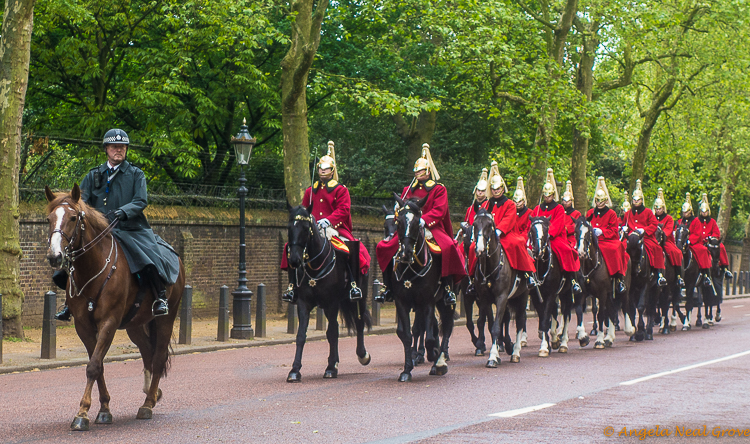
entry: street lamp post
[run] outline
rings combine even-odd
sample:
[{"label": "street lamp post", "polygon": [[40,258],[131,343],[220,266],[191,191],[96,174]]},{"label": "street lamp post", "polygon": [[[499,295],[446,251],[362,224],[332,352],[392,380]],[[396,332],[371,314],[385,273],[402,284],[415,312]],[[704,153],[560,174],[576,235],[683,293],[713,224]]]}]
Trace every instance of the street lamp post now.
[{"label": "street lamp post", "polygon": [[244,168],[247,164],[256,140],[249,135],[245,118],[238,135],[232,138],[231,142],[235,151],[237,162],[240,167],[239,187],[238,191],[240,210],[240,238],[238,287],[232,292],[233,298],[233,326],[229,337],[236,339],[251,339],[255,336],[251,323],[250,306],[253,293],[247,288],[247,277],[245,252],[246,248],[245,239],[245,197],[248,191],[245,185],[246,180]]}]

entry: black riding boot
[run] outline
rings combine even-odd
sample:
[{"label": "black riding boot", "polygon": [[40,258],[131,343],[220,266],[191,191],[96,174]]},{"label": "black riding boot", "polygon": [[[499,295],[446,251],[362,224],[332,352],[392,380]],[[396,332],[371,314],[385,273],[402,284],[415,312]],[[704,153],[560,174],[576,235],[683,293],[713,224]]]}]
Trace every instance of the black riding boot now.
[{"label": "black riding boot", "polygon": [[627,288],[624,283],[624,276],[618,274],[615,276],[616,288],[616,292],[619,294],[624,294],[627,292]]},{"label": "black riding boot", "polygon": [[570,276],[571,288],[574,295],[581,295],[583,292],[581,287],[579,283],[576,281],[574,272],[573,274],[572,272]]},{"label": "black riding boot", "polygon": [[169,309],[167,301],[166,287],[160,277],[155,267],[149,266],[144,271],[145,276],[151,285],[155,295],[154,301],[152,305],[152,315],[156,317],[166,315],[169,313]]},{"label": "black riding boot", "polygon": [[[68,274],[63,270],[57,270],[53,273],[52,278],[53,282],[61,289],[66,290],[68,282]],[[54,316],[56,320],[63,321],[71,321],[71,313],[68,306],[64,305],[62,309]]]},{"label": "black riding boot", "polygon": [[294,284],[290,282],[288,286],[286,291],[282,293],[281,297],[282,301],[294,304],[296,301],[296,295],[294,289]]},{"label": "black riding boot", "polygon": [[734,276],[732,272],[728,270],[726,266],[725,265],[722,269],[724,273],[726,279],[728,279],[732,280]]},{"label": "black riding boot", "polygon": [[389,262],[388,266],[383,272],[382,278],[383,282],[380,288],[379,294],[373,296],[374,301],[381,303],[390,302],[394,301],[393,294],[391,288],[391,284],[390,277],[392,270],[393,265],[392,262]]},{"label": "black riding boot", "polygon": [[349,249],[349,261],[350,285],[349,296],[350,300],[355,300],[360,299],[364,296],[360,286],[362,279],[361,279],[359,255],[360,241],[345,241]]},{"label": "black riding boot", "polygon": [[470,280],[468,285],[467,286],[466,293],[467,297],[468,297],[472,299],[476,299],[477,295],[476,286],[475,288],[474,281]]},{"label": "black riding boot", "polygon": [[455,293],[452,291],[453,283],[453,278],[449,276],[450,277],[445,277],[441,278],[441,284],[444,289],[444,301],[446,305],[455,305],[457,301]]},{"label": "black riding boot", "polygon": [[681,272],[677,274],[677,283],[679,287],[683,288],[685,287],[685,283],[683,278],[682,276],[682,272]]},{"label": "black riding boot", "polygon": [[712,279],[711,281],[710,274],[710,270],[708,269],[703,269],[705,270],[701,270],[701,274],[702,274],[704,278],[703,281],[703,285],[706,287],[713,286]]},{"label": "black riding boot", "polygon": [[663,270],[659,270],[658,273],[658,286],[660,287],[664,287],[667,285],[667,281],[665,277],[663,275]]}]

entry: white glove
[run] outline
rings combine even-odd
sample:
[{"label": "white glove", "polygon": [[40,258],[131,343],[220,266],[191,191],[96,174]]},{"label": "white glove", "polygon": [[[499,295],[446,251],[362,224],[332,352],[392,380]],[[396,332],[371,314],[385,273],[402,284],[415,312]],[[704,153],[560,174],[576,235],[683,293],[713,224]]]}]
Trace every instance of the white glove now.
[{"label": "white glove", "polygon": [[641,228],[636,230],[639,234],[643,235],[642,234],[646,231],[645,230]]},{"label": "white glove", "polygon": [[598,237],[602,235],[603,234],[602,230],[598,228],[594,228],[594,234]]},{"label": "white glove", "polygon": [[623,226],[622,229],[623,232],[626,233],[630,230],[629,229],[627,226]]},{"label": "white glove", "polygon": [[331,222],[326,218],[323,218],[317,222],[318,226],[322,229],[324,229],[330,226],[331,226]]},{"label": "white glove", "polygon": [[497,237],[501,237],[502,233],[502,231],[498,229],[494,230],[496,231],[496,235]]},{"label": "white glove", "polygon": [[420,227],[423,228],[425,227],[425,220],[422,218],[420,218]]}]

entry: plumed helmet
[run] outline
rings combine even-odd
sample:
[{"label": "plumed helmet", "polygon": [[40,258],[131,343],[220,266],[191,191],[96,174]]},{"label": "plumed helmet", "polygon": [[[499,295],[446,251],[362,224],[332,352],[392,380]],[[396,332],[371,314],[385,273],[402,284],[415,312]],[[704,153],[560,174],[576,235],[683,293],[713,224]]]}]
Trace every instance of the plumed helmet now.
[{"label": "plumed helmet", "polygon": [[542,193],[542,197],[546,197],[549,196],[554,195],[554,200],[557,201],[559,200],[559,195],[556,184],[554,176],[553,169],[548,167],[547,172],[546,181],[543,187]]},{"label": "plumed helmet", "polygon": [[624,212],[627,212],[631,210],[633,208],[632,207],[629,201],[627,193],[625,193],[624,196],[623,203],[622,201],[621,207]]},{"label": "plumed helmet", "polygon": [[[610,197],[606,184],[605,179],[602,175],[597,178],[597,183],[594,195],[593,206],[596,207],[597,203],[601,202],[605,202],[608,207],[612,208],[613,204]],[[627,197],[624,202],[627,203]]]},{"label": "plumed helmet", "polygon": [[429,168],[432,179],[436,181],[440,179],[440,176],[437,170],[431,157],[429,146],[426,142],[422,146],[422,156],[415,162],[414,166],[413,171],[416,172]]},{"label": "plumed helmet", "polygon": [[633,201],[638,200],[644,200],[644,195],[642,189],[641,181],[639,178],[636,182],[635,189],[632,195],[632,197]]},{"label": "plumed helmet", "polygon": [[517,186],[515,191],[513,195],[513,201],[517,203],[523,202],[525,205],[527,202],[527,197],[526,199],[525,189],[523,181],[523,177],[517,177]]},{"label": "plumed helmet", "polygon": [[567,182],[566,180],[566,188],[564,192],[562,197],[562,201],[570,201],[573,206],[575,205],[574,202],[573,190],[572,185],[572,181],[568,180]]},{"label": "plumed helmet", "polygon": [[338,172],[336,166],[334,143],[333,141],[329,141],[328,144],[327,154],[321,157],[317,165],[318,168],[324,169],[331,168],[333,172],[333,179],[338,181]]},{"label": "plumed helmet", "polygon": [[502,188],[505,194],[509,191],[499,171],[498,164],[496,161],[492,161],[489,176],[489,183],[492,190],[497,190]]},{"label": "plumed helmet", "polygon": [[109,144],[116,144],[129,145],[129,138],[126,132],[120,129],[111,129],[105,133],[102,143],[102,148]]},{"label": "plumed helmet", "polygon": [[682,204],[681,209],[682,213],[690,212],[691,214],[693,211],[693,209],[691,200],[691,196],[689,192],[687,192],[686,195],[685,202]]},{"label": "plumed helmet", "polygon": [[653,207],[654,210],[661,208],[666,212],[666,207],[664,195],[663,188],[659,187],[657,191],[657,196],[654,202]]},{"label": "plumed helmet", "polygon": [[699,207],[701,212],[706,212],[710,216],[711,212],[710,207],[706,193],[703,193],[702,196],[701,202]]},{"label": "plumed helmet", "polygon": [[488,172],[487,168],[483,168],[479,179],[474,189],[474,194],[478,191],[485,191],[487,190],[488,182]]}]

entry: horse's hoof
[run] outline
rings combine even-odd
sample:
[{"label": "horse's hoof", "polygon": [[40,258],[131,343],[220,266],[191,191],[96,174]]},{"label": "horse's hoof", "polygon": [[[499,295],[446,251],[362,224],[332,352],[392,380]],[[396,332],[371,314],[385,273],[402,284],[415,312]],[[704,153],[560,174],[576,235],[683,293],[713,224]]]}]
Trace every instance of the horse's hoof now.
[{"label": "horse's hoof", "polygon": [[482,356],[484,355],[484,351],[480,349],[477,348],[475,351],[475,356]]},{"label": "horse's hoof", "polygon": [[151,408],[147,407],[140,407],[137,414],[136,418],[139,419],[152,419],[153,415],[153,412]]},{"label": "horse's hoof", "polygon": [[590,338],[591,337],[587,336],[586,337],[579,339],[579,344],[582,348],[587,346],[590,342]]},{"label": "horse's hoof", "polygon": [[358,359],[361,365],[365,366],[369,364],[371,361],[371,355],[367,352],[366,352],[364,357],[358,357]]},{"label": "horse's hoof", "polygon": [[520,356],[516,355],[511,355],[510,362],[513,363],[520,363]]},{"label": "horse's hoof", "polygon": [[722,314],[717,314],[715,318],[715,322],[720,322],[722,318],[721,315]]},{"label": "horse's hoof", "polygon": [[399,377],[399,382],[409,382],[412,380],[412,376],[410,373],[402,372]]},{"label": "horse's hoof", "polygon": [[709,319],[705,322],[710,326],[713,326],[714,324],[714,323],[713,319]]},{"label": "horse's hoof", "polygon": [[559,353],[567,353],[568,351],[568,347],[566,346],[560,346],[558,350]]},{"label": "horse's hoof", "polygon": [[527,347],[527,341],[523,340],[521,341],[520,342],[520,346],[523,347]]},{"label": "horse's hoof", "polygon": [[486,367],[489,368],[497,368],[498,366],[498,361],[497,361],[493,359],[489,359],[486,364]]},{"label": "horse's hoof", "polygon": [[653,334],[649,333],[646,333],[644,336],[645,340],[653,340]]},{"label": "horse's hoof", "polygon": [[76,416],[70,426],[71,430],[76,431],[89,431],[90,426],[90,422],[88,418],[79,416]]},{"label": "horse's hoof", "polygon": [[326,370],[324,373],[324,379],[333,379],[337,378],[337,369],[332,369],[334,370]]},{"label": "horse's hoof", "polygon": [[635,335],[633,335],[629,337],[629,342],[636,342],[636,340]]},{"label": "horse's hoof", "polygon": [[301,373],[297,371],[291,370],[293,371],[290,371],[287,378],[287,382],[292,383],[302,382],[301,381]]},{"label": "horse's hoof", "polygon": [[595,328],[591,330],[589,334],[591,336],[597,336],[598,334],[598,330]]},{"label": "horse's hoof", "polygon": [[[433,366],[434,371],[434,375],[441,376],[445,375],[448,371],[448,369],[447,365],[445,366]],[[431,370],[430,374],[433,374]]]},{"label": "horse's hoof", "polygon": [[558,340],[558,341],[551,342],[551,348],[554,350],[556,350],[560,348],[561,343],[562,342]]},{"label": "horse's hoof", "polygon": [[697,328],[698,327],[700,327],[704,324],[703,323],[701,319],[698,319],[695,324]]},{"label": "horse's hoof", "polygon": [[645,333],[643,332],[636,332],[635,336],[635,340],[638,342],[639,342],[643,341],[645,337]]},{"label": "horse's hoof", "polygon": [[665,335],[669,335],[671,333],[670,328],[665,327],[665,328],[661,330],[661,334]]},{"label": "horse's hoof", "polygon": [[707,323],[703,323],[705,324],[702,324],[702,329],[709,329],[710,327],[711,326]]},{"label": "horse's hoof", "polygon": [[669,326],[669,331],[672,332],[676,332],[677,328],[676,326]]},{"label": "horse's hoof", "polygon": [[545,350],[541,350],[538,352],[538,356],[544,358],[549,357],[549,351]]},{"label": "horse's hoof", "polygon": [[100,411],[97,416],[96,420],[95,421],[96,424],[112,424],[113,422],[113,417],[111,413],[109,412]]},{"label": "horse's hoof", "polygon": [[685,325],[682,327],[682,331],[687,331],[691,330],[691,326],[689,325]]},{"label": "horse's hoof", "polygon": [[594,349],[604,349],[605,347],[604,343],[599,341],[597,341],[596,343],[595,341]]},{"label": "horse's hoof", "polygon": [[613,341],[609,339],[605,339],[604,342],[605,347],[609,348],[613,346]]}]

